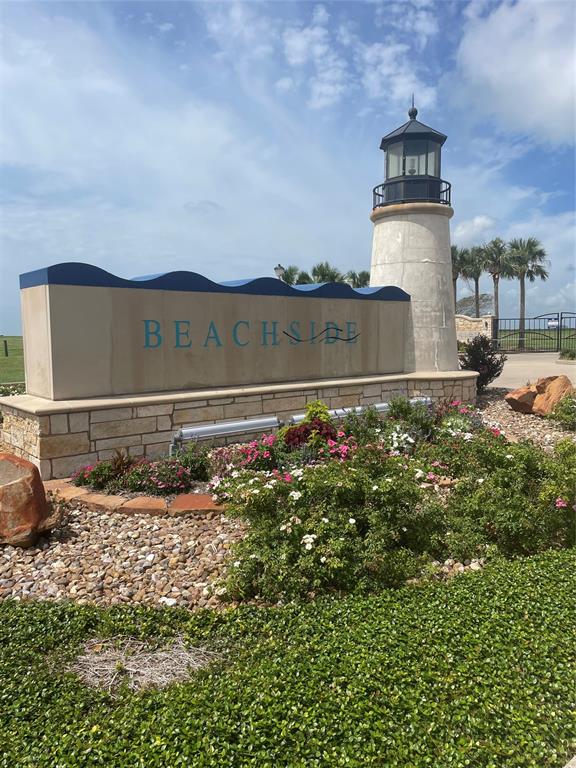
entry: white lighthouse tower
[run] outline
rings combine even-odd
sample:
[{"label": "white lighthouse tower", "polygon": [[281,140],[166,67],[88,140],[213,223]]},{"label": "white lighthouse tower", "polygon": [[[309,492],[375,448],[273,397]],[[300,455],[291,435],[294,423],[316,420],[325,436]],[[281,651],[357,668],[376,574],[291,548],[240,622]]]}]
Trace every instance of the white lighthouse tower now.
[{"label": "white lighthouse tower", "polygon": [[409,121],[383,138],[380,147],[385,153],[385,182],[374,188],[371,218],[374,226],[370,285],[396,285],[411,295],[410,319],[405,350],[405,372],[426,372],[457,371],[458,367],[449,224],[453,211],[450,204],[450,184],[441,179],[441,148],[448,137],[416,120],[417,110],[413,105],[409,112]]}]

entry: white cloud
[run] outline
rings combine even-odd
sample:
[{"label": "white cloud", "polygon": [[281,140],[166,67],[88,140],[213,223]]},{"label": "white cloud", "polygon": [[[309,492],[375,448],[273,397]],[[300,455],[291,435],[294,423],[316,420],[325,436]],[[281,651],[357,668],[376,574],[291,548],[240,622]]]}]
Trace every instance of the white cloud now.
[{"label": "white cloud", "polygon": [[335,42],[324,24],[328,23],[329,17],[323,6],[317,6],[314,11],[312,26],[292,27],[285,30],[283,35],[285,56],[289,65],[294,68],[301,68],[310,63],[313,71],[309,78],[310,93],[308,103],[311,109],[322,109],[338,103],[347,91],[350,84],[350,76],[346,59],[335,51]]},{"label": "white cloud", "polygon": [[164,32],[168,32],[174,29],[175,29],[175,25],[169,22],[165,22],[157,25],[156,28],[160,31],[164,33]]},{"label": "white cloud", "polygon": [[480,6],[474,5],[469,11],[469,16],[457,54],[457,61],[462,80],[461,87],[470,103],[480,112],[492,115],[505,128],[532,136],[540,141],[556,143],[571,142],[575,139],[576,81],[576,39],[574,35],[576,7],[573,3],[554,0],[519,0],[515,3],[505,0],[497,6]]},{"label": "white cloud", "polygon": [[275,82],[275,88],[280,92],[286,92],[294,89],[295,84],[293,78],[289,77],[283,77]]},{"label": "white cloud", "polygon": [[437,8],[428,0],[404,0],[400,2],[389,2],[381,3],[376,7],[375,22],[378,27],[390,27],[402,32],[415,43],[418,50],[423,50],[429,41],[438,34],[439,28],[437,17]]},{"label": "white cloud", "polygon": [[453,241],[462,247],[466,247],[478,244],[489,238],[488,234],[494,231],[495,221],[487,215],[478,215],[470,219],[462,221],[455,227]]},{"label": "white cloud", "polygon": [[434,105],[436,98],[436,89],[425,84],[419,77],[413,62],[410,57],[410,49],[407,44],[399,43],[375,43],[357,46],[357,55],[362,75],[362,81],[368,97],[372,99],[385,99],[392,102],[397,106],[406,105],[409,94],[416,93],[419,107],[429,107]]},{"label": "white cloud", "polygon": [[204,16],[208,32],[221,49],[222,53],[227,54],[233,61],[239,57],[243,60],[261,60],[272,56],[275,49],[275,43],[278,37],[277,26],[271,18],[259,13],[247,3],[235,2],[220,4],[198,4],[198,9]]}]

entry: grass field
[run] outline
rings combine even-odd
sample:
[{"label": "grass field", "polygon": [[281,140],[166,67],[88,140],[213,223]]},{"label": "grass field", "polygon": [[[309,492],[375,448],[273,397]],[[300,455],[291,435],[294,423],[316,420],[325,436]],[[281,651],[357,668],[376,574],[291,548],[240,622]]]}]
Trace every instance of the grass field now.
[{"label": "grass field", "polygon": [[[24,382],[23,340],[22,336],[0,336],[0,383]],[[4,341],[7,341],[8,352],[8,356],[5,356],[5,348]]]},{"label": "grass field", "polygon": [[[526,330],[524,334],[524,347],[525,351],[548,351],[553,352],[558,350],[558,330],[542,330]],[[498,346],[501,351],[518,351],[519,347],[519,330],[516,328],[500,329],[498,335]],[[560,349],[572,349],[576,348],[576,329],[572,328],[564,328],[561,330],[560,343]]]}]

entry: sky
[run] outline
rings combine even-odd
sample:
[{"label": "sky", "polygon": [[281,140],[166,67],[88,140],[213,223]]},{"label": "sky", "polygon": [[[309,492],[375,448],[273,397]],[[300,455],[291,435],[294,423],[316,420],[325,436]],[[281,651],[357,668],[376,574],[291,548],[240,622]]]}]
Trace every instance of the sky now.
[{"label": "sky", "polygon": [[[124,277],[185,269],[219,281],[270,275],[277,263],[308,268],[325,259],[345,271],[370,269],[372,188],[383,181],[382,136],[405,122],[412,92],[422,121],[449,136],[443,150],[442,177],[452,183],[452,242],[464,247],[499,238],[537,236],[550,258],[549,281],[528,286],[527,315],[576,309],[575,143],[576,81],[576,3],[553,0],[468,0],[367,0],[363,2],[0,2],[0,334],[20,334],[18,274],[61,262],[81,260]],[[505,281],[500,290],[501,317],[518,316],[518,281]],[[459,281],[459,298],[471,290]],[[482,290],[490,291],[490,278],[483,278]]]}]

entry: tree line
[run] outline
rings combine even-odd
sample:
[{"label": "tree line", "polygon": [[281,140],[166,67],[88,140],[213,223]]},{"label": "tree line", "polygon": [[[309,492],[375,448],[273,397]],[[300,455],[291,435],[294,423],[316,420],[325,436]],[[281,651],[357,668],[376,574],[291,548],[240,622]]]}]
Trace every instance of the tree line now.
[{"label": "tree line", "polygon": [[[495,238],[486,244],[464,248],[455,245],[451,247],[453,285],[455,305],[458,305],[457,296],[457,279],[461,278],[474,285],[474,312],[476,317],[480,317],[480,309],[487,308],[487,294],[481,294],[479,285],[481,276],[486,273],[491,276],[493,284],[493,315],[499,319],[499,288],[501,279],[517,279],[519,283],[519,307],[520,329],[523,330],[526,308],[526,281],[533,282],[537,279],[545,281],[549,275],[546,267],[548,263],[546,253],[540,241],[534,237],[510,239],[507,243],[500,238]],[[326,261],[314,265],[309,272],[292,265],[285,268],[281,279],[289,285],[333,282],[350,284],[354,289],[369,286],[370,274],[368,270],[343,272]]]},{"label": "tree line", "polygon": [[300,269],[298,266],[292,265],[285,268],[281,279],[289,285],[333,282],[334,283],[346,283],[355,288],[368,287],[370,278],[370,271],[364,270],[359,272],[351,271],[344,273],[326,261],[315,264],[309,272]]},{"label": "tree line", "polygon": [[524,331],[524,324],[526,308],[526,281],[533,282],[537,279],[545,281],[549,275],[545,265],[548,264],[546,253],[539,240],[533,237],[516,238],[506,242],[500,238],[496,238],[485,244],[468,248],[461,248],[455,245],[451,246],[452,254],[452,274],[455,304],[457,303],[457,281],[459,277],[474,284],[474,302],[475,316],[479,317],[482,296],[479,289],[479,282],[483,273],[489,274],[493,282],[493,313],[496,321],[499,317],[499,288],[501,279],[517,279],[519,283],[519,305],[520,331]]}]

